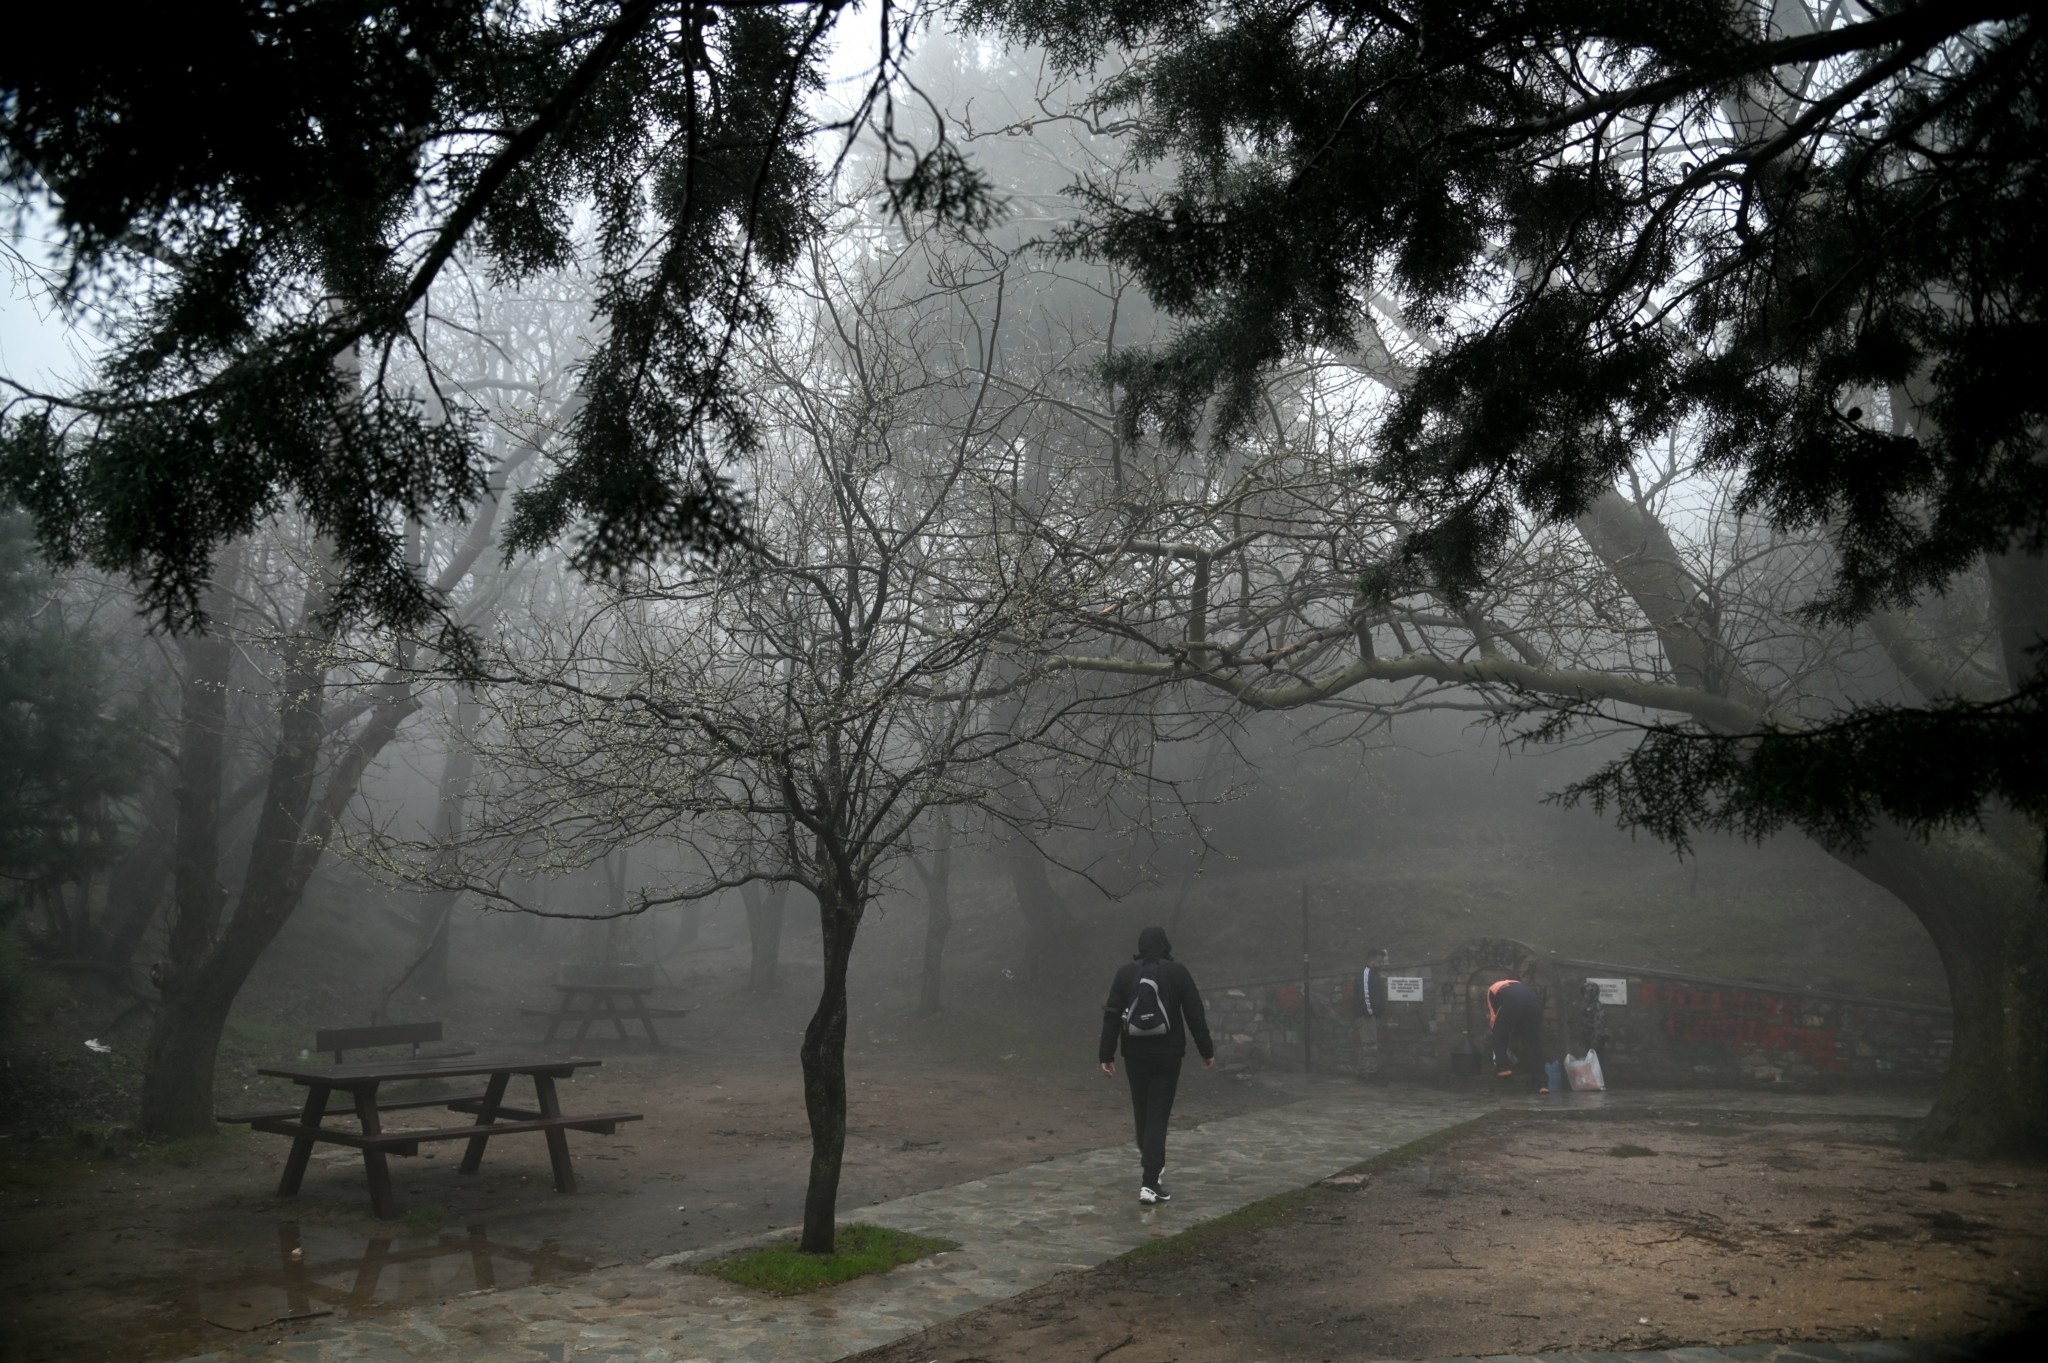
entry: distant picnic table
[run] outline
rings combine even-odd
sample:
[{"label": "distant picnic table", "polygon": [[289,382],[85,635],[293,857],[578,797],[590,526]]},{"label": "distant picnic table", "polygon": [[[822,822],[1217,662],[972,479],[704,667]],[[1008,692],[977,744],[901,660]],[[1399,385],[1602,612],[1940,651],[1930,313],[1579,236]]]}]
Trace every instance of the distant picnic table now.
[{"label": "distant picnic table", "polygon": [[643,964],[573,963],[562,966],[553,984],[558,996],[554,1008],[521,1008],[524,1015],[548,1018],[548,1027],[542,1043],[552,1042],[561,1028],[573,1022],[579,1026],[573,1041],[585,1041],[593,1023],[609,1021],[622,1045],[630,1040],[627,1023],[636,1020],[644,1029],[650,1048],[659,1049],[662,1044],[655,1020],[686,1017],[688,1008],[649,1005],[647,996],[663,986],[656,984],[654,967]]},{"label": "distant picnic table", "polygon": [[[258,1068],[261,1075],[289,1080],[307,1090],[301,1109],[221,1117],[293,1139],[278,1191],[282,1197],[297,1194],[315,1145],[329,1143],[361,1150],[374,1211],[386,1220],[399,1214],[386,1157],[416,1155],[424,1142],[468,1140],[459,1172],[476,1173],[491,1138],[537,1131],[545,1136],[557,1190],[567,1193],[576,1187],[565,1133],[572,1130],[612,1135],[620,1124],[643,1119],[640,1113],[615,1112],[569,1115],[562,1112],[554,1081],[602,1062],[584,1059],[490,1058],[464,1057]],[[486,1079],[482,1095],[379,1101],[380,1086],[406,1080],[468,1078]],[[422,1130],[384,1131],[381,1118],[387,1111],[439,1107],[474,1116],[471,1124]],[[509,1107],[503,1099],[514,1076],[528,1077],[535,1087],[535,1108]],[[336,1092],[347,1095],[353,1110],[334,1113],[334,1119],[354,1118],[354,1127],[330,1125],[329,1101]]]}]

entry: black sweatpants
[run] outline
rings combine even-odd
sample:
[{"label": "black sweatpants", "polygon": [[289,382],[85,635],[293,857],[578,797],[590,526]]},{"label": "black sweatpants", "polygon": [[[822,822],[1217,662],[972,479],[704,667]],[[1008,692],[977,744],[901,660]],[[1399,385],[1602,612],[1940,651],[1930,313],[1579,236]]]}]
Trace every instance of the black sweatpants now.
[{"label": "black sweatpants", "polygon": [[1132,1055],[1127,1052],[1122,1059],[1131,1091],[1136,1138],[1140,1154],[1143,1187],[1156,1187],[1165,1163],[1166,1136],[1183,1057],[1177,1053],[1158,1056]]},{"label": "black sweatpants", "polygon": [[1518,1077],[1528,1081],[1531,1088],[1545,1085],[1541,1008],[1510,1005],[1499,1010],[1495,1020],[1494,1043],[1497,1064],[1512,1064]]}]

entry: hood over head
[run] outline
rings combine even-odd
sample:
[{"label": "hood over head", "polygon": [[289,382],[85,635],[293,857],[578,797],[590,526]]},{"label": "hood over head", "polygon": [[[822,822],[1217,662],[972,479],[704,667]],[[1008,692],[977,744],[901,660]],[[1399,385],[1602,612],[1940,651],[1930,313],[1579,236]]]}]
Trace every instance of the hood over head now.
[{"label": "hood over head", "polygon": [[1165,929],[1153,926],[1142,929],[1139,935],[1136,955],[1137,959],[1165,959],[1171,956],[1171,947]]}]

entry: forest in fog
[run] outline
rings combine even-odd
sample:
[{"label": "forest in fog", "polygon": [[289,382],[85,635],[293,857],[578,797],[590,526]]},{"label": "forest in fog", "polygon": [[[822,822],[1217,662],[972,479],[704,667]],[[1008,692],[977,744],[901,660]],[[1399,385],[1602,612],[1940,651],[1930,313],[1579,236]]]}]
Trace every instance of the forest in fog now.
[{"label": "forest in fog", "polygon": [[208,1134],[262,1028],[399,1021],[491,981],[577,962],[661,962],[707,990],[801,997],[807,1249],[830,1248],[847,1130],[849,1026],[880,1000],[904,1016],[1085,1017],[1137,927],[1160,923],[1217,979],[1354,970],[1371,942],[1423,959],[1484,936],[1635,965],[1950,1004],[1955,1054],[1927,1130],[1948,1149],[2004,1150],[2048,1130],[2048,930],[2041,915],[2048,468],[2042,457],[2042,46],[2037,12],[2005,4],[1072,5],[994,0],[921,8],[574,1],[556,6],[235,6],[142,26],[168,56],[131,68],[29,70],[39,17],[0,65],[9,305],[0,456],[0,1018],[23,1111],[76,1080],[86,1037],[122,1053],[100,1115],[163,1138]]}]

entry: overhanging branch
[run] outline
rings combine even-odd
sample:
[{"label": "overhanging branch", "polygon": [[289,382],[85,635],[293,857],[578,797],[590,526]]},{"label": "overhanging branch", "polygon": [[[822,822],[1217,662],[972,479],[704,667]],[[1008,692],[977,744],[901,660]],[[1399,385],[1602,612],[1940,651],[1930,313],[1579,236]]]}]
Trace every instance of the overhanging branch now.
[{"label": "overhanging branch", "polygon": [[1069,654],[1047,656],[1040,664],[1049,671],[1081,671],[1198,684],[1227,695],[1248,708],[1276,711],[1294,709],[1329,701],[1368,682],[1435,681],[1452,685],[1504,688],[1524,694],[1576,701],[1603,701],[1686,715],[1718,730],[1735,733],[1755,731],[1773,724],[1766,714],[1708,691],[1594,671],[1534,666],[1502,656],[1457,660],[1410,653],[1395,657],[1361,659],[1320,676],[1277,682],[1269,676],[1221,672],[1182,660],[1122,659]]}]

